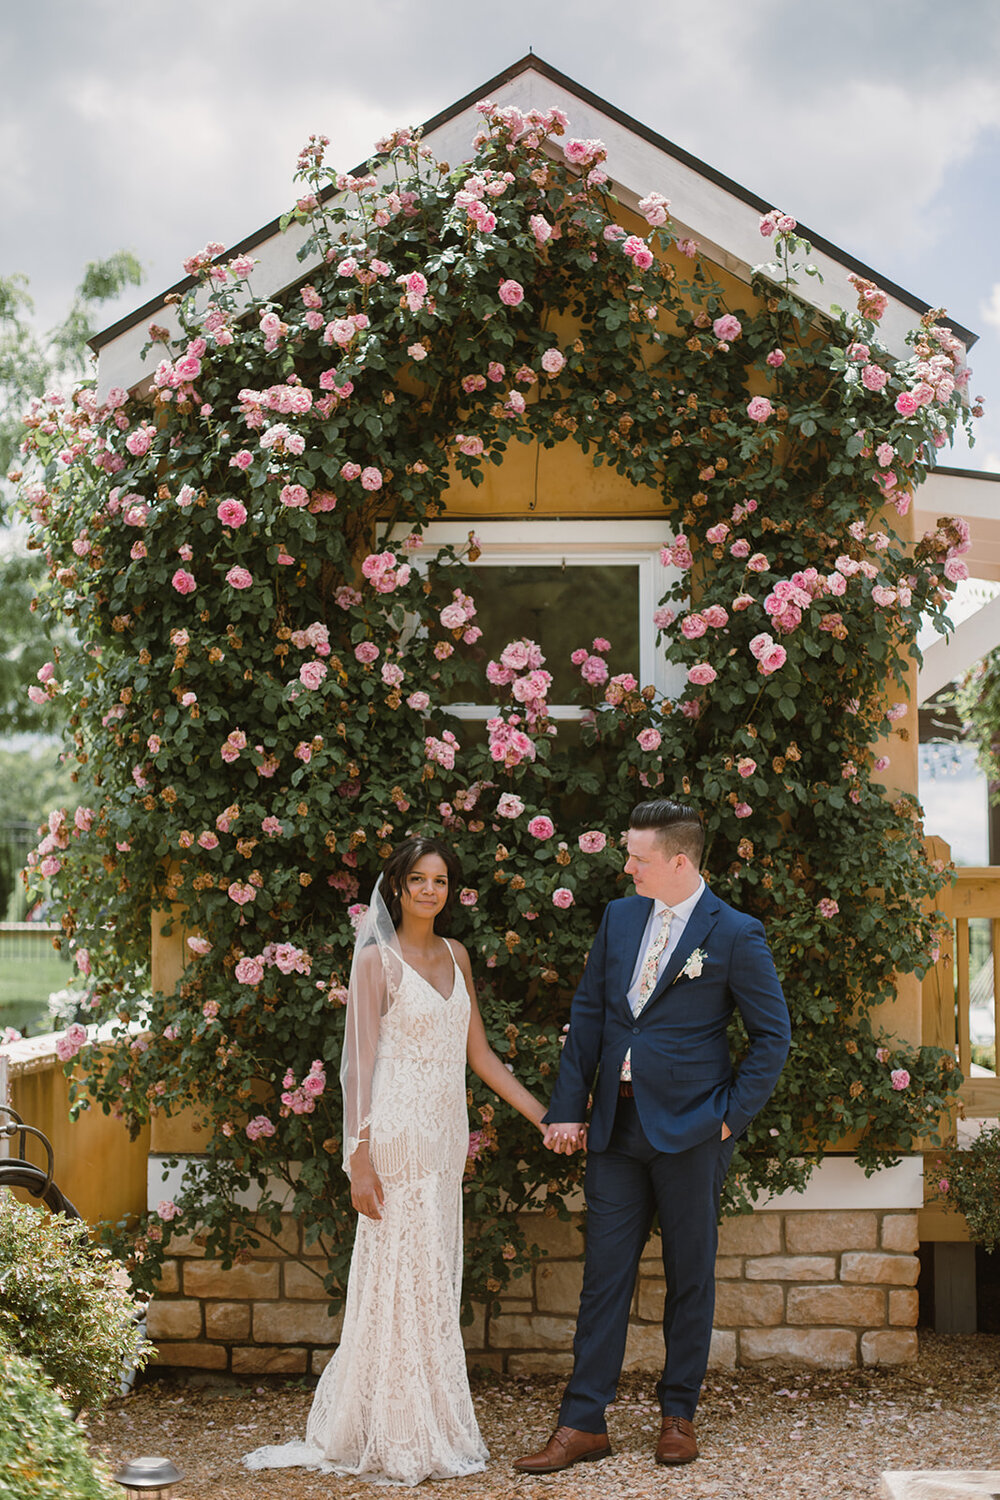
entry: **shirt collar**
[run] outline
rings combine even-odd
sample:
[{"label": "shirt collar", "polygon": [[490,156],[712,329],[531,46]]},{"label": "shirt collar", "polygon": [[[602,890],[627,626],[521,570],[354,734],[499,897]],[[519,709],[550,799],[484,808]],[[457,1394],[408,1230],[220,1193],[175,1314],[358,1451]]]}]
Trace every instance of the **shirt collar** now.
[{"label": "shirt collar", "polygon": [[[705,880],[700,878],[698,886],[694,893],[689,897],[670,908],[673,913],[674,918],[686,922],[690,917],[705,889]],[[663,912],[668,909],[667,904],[658,898],[654,898],[654,912],[657,917],[661,917]]]}]

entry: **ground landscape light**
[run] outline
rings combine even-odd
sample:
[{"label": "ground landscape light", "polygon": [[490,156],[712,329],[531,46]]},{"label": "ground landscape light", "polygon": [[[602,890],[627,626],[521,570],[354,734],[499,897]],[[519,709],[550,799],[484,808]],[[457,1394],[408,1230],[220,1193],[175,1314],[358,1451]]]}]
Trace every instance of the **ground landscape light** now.
[{"label": "ground landscape light", "polygon": [[129,1500],[145,1500],[149,1496],[164,1495],[169,1488],[182,1479],[183,1475],[170,1460],[160,1456],[145,1456],[129,1461],[114,1477],[115,1482],[123,1487]]}]

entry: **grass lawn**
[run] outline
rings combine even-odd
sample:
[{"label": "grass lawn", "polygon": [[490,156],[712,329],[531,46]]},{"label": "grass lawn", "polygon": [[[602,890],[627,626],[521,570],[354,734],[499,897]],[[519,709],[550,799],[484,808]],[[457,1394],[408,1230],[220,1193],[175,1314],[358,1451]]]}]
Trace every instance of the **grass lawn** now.
[{"label": "grass lawn", "polygon": [[30,956],[24,954],[24,942],[17,933],[17,945],[5,937],[0,937],[0,1031],[8,1025],[33,1035],[48,1027],[44,1025],[48,1014],[48,998],[51,992],[64,989],[70,984],[75,972],[73,966],[53,951],[47,938],[32,943]]}]

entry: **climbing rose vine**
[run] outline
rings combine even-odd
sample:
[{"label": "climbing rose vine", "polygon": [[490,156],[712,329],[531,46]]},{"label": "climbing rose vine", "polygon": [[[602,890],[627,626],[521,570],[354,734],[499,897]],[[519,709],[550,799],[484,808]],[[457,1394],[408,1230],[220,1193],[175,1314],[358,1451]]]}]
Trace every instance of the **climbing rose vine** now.
[{"label": "climbing rose vine", "polygon": [[[721,282],[690,240],[674,242],[666,199],[652,191],[633,212],[611,196],[602,143],[571,138],[560,111],[524,114],[484,103],[473,159],[455,169],[435,162],[414,131],[392,134],[361,177],[328,170],[325,137],[311,137],[297,168],[301,280],[276,299],[256,295],[253,259],[211,245],[190,260],[173,330],[149,326],[159,361],[145,386],[38,401],[30,414],[21,492],[52,580],[41,609],[72,624],[79,647],[46,666],[32,697],[68,696],[81,805],[51,815],[31,879],[57,905],[94,1021],[110,1020],[121,1045],[100,1051],[83,1025],[64,1038],[63,1052],[96,1099],[131,1122],[193,1104],[204,1118],[204,1156],[134,1240],[133,1256],[152,1270],[172,1233],[202,1227],[210,1252],[231,1255],[280,1226],[280,1201],[306,1224],[311,1254],[329,1256],[331,1296],[343,1286],[354,1223],[341,1170],[337,1066],[354,925],[389,848],[413,829],[451,840],[464,869],[453,929],[470,947],[491,1042],[534,1090],[549,1091],[573,987],[604,902],[625,890],[623,833],[633,803],[656,792],[695,802],[705,815],[712,886],[765,921],[793,1014],[794,1050],[774,1098],[738,1146],[729,1207],[803,1181],[824,1146],[854,1132],[866,1168],[895,1159],[928,1132],[957,1081],[949,1056],[884,1036],[871,1011],[930,961],[936,926],[926,904],[945,877],[927,866],[915,800],[887,796],[880,780],[905,729],[903,671],[922,612],[941,617],[968,538],[953,520],[914,544],[897,534],[914,490],[964,414],[961,347],[935,313],[921,320],[902,359],[880,337],[884,294],[858,278],[859,311],[822,316],[796,290],[807,248],[782,213],[761,220],[775,257],[745,286]],[[536,640],[496,638],[476,606],[480,545],[439,549],[424,538],[456,474],[478,485],[514,444],[573,443],[663,504],[670,529],[655,629],[684,690],[672,699],[639,682],[599,619],[580,623],[577,732],[549,714],[553,666]],[[468,1294],[492,1296],[530,1254],[511,1211],[527,1205],[557,1214],[580,1166],[547,1156],[528,1127],[474,1088],[467,1178]],[[188,965],[172,992],[150,993],[150,921],[184,932]],[[488,704],[485,728],[448,713],[455,698]],[[250,1186],[261,1194],[257,1223],[237,1204]]]}]

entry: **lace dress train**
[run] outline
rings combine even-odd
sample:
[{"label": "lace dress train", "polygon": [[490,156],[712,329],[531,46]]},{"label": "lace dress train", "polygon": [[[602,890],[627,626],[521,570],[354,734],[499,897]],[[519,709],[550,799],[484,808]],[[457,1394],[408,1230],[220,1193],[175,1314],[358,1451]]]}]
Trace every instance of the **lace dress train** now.
[{"label": "lace dress train", "polygon": [[459,1319],[462,1265],[462,1180],[468,1145],[465,1062],[470,1001],[461,972],[455,964],[452,992],[446,997],[405,963],[391,1004],[380,1021],[372,1080],[370,1156],[386,1195],[381,1220],[359,1218],[349,1278],[341,1343],[321,1376],[307,1424],[306,1443],[258,1450],[244,1461],[253,1469],[312,1463],[326,1470],[413,1485],[424,1479],[456,1477],[483,1470],[487,1457],[472,1405]]}]

